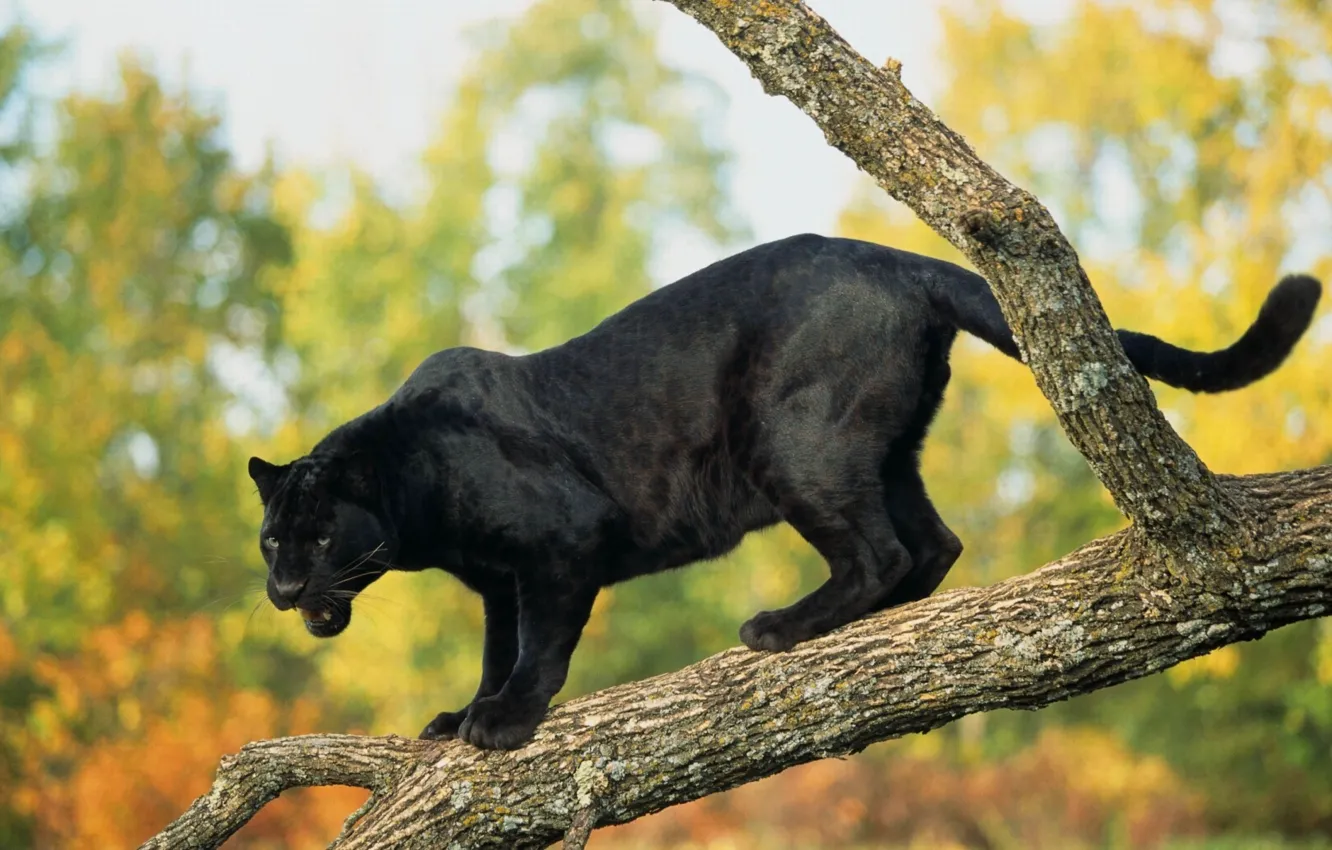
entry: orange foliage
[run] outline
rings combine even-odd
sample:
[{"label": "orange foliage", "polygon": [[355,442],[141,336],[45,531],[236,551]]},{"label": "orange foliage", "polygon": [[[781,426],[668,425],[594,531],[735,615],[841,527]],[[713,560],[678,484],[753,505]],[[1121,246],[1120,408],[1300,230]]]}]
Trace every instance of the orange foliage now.
[{"label": "orange foliage", "polygon": [[3,623],[0,623],[0,679],[3,679],[16,664],[18,660],[18,651],[15,642]]},{"label": "orange foliage", "polygon": [[[38,705],[32,721],[20,736],[19,752],[26,764],[20,775],[33,778],[14,792],[15,807],[34,821],[39,846],[82,847],[134,846],[164,826],[208,788],[220,754],[232,752],[255,738],[315,731],[321,714],[315,703],[302,698],[284,706],[264,691],[229,689],[221,671],[214,623],[204,617],[154,624],[139,610],[114,624],[89,631],[78,654],[68,658],[45,656],[32,660],[34,676],[49,689],[49,698]],[[244,847],[323,847],[337,833],[343,819],[366,798],[363,789],[337,788],[289,794],[264,809],[228,846]]]}]

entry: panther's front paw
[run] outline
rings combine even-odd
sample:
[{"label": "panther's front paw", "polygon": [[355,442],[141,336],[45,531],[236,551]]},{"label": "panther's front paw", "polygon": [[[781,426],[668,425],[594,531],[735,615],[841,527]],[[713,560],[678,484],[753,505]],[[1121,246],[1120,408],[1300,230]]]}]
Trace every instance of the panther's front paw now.
[{"label": "panther's front paw", "polygon": [[757,614],[742,625],[739,634],[742,641],[749,648],[756,651],[787,651],[798,643],[812,636],[804,623],[793,621],[789,616],[779,612],[764,611]]},{"label": "panther's front paw", "polygon": [[458,731],[458,737],[482,749],[517,749],[527,742],[545,715],[547,708],[547,703],[518,700],[499,695],[476,700],[471,706],[464,721]]},{"label": "panther's front paw", "polygon": [[451,712],[443,712],[430,722],[420,734],[419,738],[429,740],[449,739],[458,737],[460,728],[467,717],[470,706]]}]

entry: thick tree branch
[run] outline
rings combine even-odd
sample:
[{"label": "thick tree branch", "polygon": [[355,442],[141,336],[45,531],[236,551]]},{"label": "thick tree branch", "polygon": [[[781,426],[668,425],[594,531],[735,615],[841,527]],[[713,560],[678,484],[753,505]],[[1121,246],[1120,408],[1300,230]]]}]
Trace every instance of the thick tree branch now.
[{"label": "thick tree branch", "polygon": [[1322,615],[1332,608],[1332,466],[1297,472],[1223,480],[1224,487],[1270,511],[1276,544],[1260,558],[1209,561],[1182,573],[1160,547],[1141,547],[1132,531],[1101,539],[1038,571],[986,588],[962,588],[859,622],[779,655],[731,649],[682,670],[579,698],[555,708],[529,746],[514,752],[484,752],[463,744],[338,736],[312,736],[255,743],[224,761],[213,789],[146,847],[216,847],[263,804],[295,785],[337,783],[377,788],[378,802],[337,842],[340,848],[421,847],[544,847],[567,833],[585,835],[587,817],[597,826],[620,823],[824,757],[855,752],[874,742],[938,727],[966,714],[1003,708],[1032,709],[1155,672],[1224,644],[1255,638],[1281,625]]},{"label": "thick tree branch", "polygon": [[710,29],[747,66],[769,94],[787,97],[817,123],[828,140],[932,228],[960,249],[989,281],[1040,388],[1054,408],[1063,427],[1122,510],[1141,529],[1215,541],[1221,536],[1240,544],[1250,537],[1241,509],[1161,415],[1146,383],[1129,364],[1075,253],[1039,200],[1005,180],[903,86],[894,61],[880,69],[855,52],[824,20],[799,0],[666,0]]}]

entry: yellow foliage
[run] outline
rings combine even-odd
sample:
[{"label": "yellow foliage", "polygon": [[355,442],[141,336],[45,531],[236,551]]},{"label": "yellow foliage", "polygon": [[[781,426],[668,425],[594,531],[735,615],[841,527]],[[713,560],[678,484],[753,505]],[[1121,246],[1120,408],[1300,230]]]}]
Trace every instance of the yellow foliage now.
[{"label": "yellow foliage", "polygon": [[1167,674],[1174,683],[1181,684],[1199,679],[1227,679],[1232,677],[1240,664],[1241,658],[1239,649],[1233,645],[1228,645],[1201,656],[1186,661],[1170,669]]},{"label": "yellow foliage", "polygon": [[1332,686],[1332,620],[1323,620],[1320,631],[1320,640],[1317,647],[1315,668],[1317,681],[1323,686]]}]

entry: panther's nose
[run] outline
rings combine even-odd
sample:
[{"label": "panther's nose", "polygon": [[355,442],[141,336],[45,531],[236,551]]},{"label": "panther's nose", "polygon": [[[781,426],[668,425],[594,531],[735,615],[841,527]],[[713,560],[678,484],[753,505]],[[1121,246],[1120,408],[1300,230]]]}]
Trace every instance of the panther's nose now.
[{"label": "panther's nose", "polygon": [[292,607],[300,596],[307,583],[307,579],[301,578],[299,579],[274,579],[272,586],[274,593],[274,604],[281,610],[286,610]]}]

